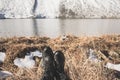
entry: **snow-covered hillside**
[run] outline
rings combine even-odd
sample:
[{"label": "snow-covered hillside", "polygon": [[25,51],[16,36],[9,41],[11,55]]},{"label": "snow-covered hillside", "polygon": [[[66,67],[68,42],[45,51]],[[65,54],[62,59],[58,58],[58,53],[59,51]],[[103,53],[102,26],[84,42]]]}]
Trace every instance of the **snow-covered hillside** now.
[{"label": "snow-covered hillside", "polygon": [[27,18],[33,16],[32,9],[33,9],[34,1],[35,0],[0,0],[0,17],[5,18],[3,17],[8,18]]},{"label": "snow-covered hillside", "polygon": [[31,18],[35,17],[42,18],[60,18],[58,17],[65,18],[120,18],[120,0],[0,0],[0,18]]}]

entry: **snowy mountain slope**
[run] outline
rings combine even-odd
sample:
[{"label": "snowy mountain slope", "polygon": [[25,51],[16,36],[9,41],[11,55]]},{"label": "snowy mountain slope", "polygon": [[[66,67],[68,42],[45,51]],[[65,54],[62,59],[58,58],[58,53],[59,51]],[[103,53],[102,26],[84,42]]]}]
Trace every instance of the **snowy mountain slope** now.
[{"label": "snowy mountain slope", "polygon": [[4,17],[7,18],[27,18],[33,16],[32,13],[33,6],[34,4],[34,0],[0,0],[0,12],[3,16],[4,13]]},{"label": "snowy mountain slope", "polygon": [[58,17],[67,18],[120,18],[120,0],[0,0],[0,17],[3,18],[26,18],[35,17],[42,18],[40,17],[49,18],[54,18]]}]

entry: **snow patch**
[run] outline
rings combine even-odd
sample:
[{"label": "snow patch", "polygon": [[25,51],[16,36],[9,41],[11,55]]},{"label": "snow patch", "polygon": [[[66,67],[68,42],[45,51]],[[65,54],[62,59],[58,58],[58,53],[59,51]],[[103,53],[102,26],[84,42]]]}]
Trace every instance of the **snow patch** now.
[{"label": "snow patch", "polygon": [[14,60],[14,64],[20,68],[34,68],[35,64],[35,60],[33,60],[34,55],[35,56],[40,57],[42,57],[42,53],[39,51],[33,51],[35,52],[30,52],[30,55],[28,52],[27,55],[26,54],[24,59],[22,58],[17,58]]},{"label": "snow patch", "polygon": [[35,61],[33,60],[33,56],[29,55],[26,55],[24,59],[20,58],[16,58],[14,61],[14,64],[21,68],[33,68],[35,64]]},{"label": "snow patch", "polygon": [[106,67],[110,69],[111,69],[115,70],[120,71],[120,64],[113,64],[108,62],[105,66]]},{"label": "snow patch", "polygon": [[4,52],[0,52],[0,63],[3,62],[4,62],[6,55]]},{"label": "snow patch", "polygon": [[89,58],[87,58],[91,61],[97,63],[102,61],[100,60],[99,60],[94,50],[90,49],[89,52]]},{"label": "snow patch", "polygon": [[30,53],[34,56],[41,57],[42,57],[42,53],[40,51],[36,50],[36,51]]},{"label": "snow patch", "polygon": [[0,79],[5,79],[3,78],[9,77],[13,75],[11,72],[5,71],[0,71]]}]

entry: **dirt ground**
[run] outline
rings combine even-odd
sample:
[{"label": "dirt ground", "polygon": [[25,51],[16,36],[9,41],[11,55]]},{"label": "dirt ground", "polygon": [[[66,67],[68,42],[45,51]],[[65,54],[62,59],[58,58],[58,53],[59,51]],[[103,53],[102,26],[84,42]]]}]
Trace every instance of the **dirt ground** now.
[{"label": "dirt ground", "polygon": [[[66,36],[61,36],[57,38],[39,37],[20,37],[4,38],[0,38],[0,52],[5,52],[7,56],[3,64],[0,64],[0,67],[4,70],[6,70],[11,72],[15,75],[13,76],[14,80],[39,80],[41,76],[42,72],[42,70],[39,64],[40,64],[40,59],[36,58],[36,64],[35,68],[28,70],[30,69],[21,69],[16,66],[15,66],[13,62],[16,57],[23,58],[26,54],[26,53],[31,51],[40,50],[41,52],[41,47],[45,45],[51,46],[50,47],[54,50],[52,51],[60,50],[64,53],[65,57],[65,70],[67,74],[70,78],[72,80],[120,80],[120,72],[106,68],[104,67],[107,62],[115,63],[116,64],[120,63],[120,35],[105,35],[97,37],[77,37],[72,35],[68,35]],[[88,60],[89,54],[89,49],[93,49],[97,53],[98,57],[103,61],[97,63],[91,62],[92,61]],[[10,77],[6,79],[8,80],[12,80],[12,78]]]}]

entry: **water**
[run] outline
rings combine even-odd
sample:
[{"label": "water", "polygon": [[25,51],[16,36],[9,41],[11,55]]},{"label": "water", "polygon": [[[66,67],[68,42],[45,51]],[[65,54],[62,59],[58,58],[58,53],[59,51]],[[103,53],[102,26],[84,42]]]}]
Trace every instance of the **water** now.
[{"label": "water", "polygon": [[78,36],[85,36],[83,35],[92,36],[96,36],[106,34],[120,34],[120,19],[1,19],[0,22],[0,37],[5,37],[22,36],[45,36],[54,38],[55,37],[66,34],[72,34]]}]

